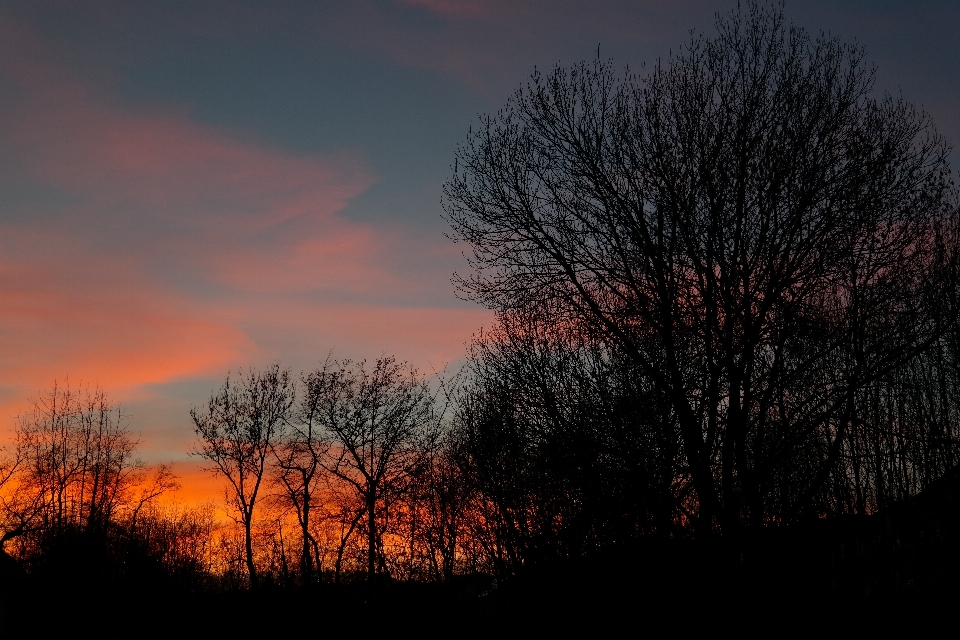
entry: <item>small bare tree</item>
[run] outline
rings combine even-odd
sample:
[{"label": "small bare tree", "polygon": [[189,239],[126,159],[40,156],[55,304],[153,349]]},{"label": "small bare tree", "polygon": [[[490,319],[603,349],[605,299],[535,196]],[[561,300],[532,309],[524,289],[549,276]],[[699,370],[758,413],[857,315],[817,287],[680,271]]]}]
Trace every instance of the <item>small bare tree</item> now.
[{"label": "small bare tree", "polygon": [[454,442],[448,438],[431,459],[428,469],[419,482],[420,491],[418,508],[423,508],[423,522],[418,533],[424,539],[430,571],[435,579],[451,582],[457,562],[457,552],[464,534],[465,511],[471,491],[455,459]]},{"label": "small bare tree", "polygon": [[329,445],[321,460],[324,469],[351,489],[363,506],[366,523],[367,569],[368,581],[373,582],[379,570],[383,568],[382,545],[383,520],[391,503],[405,492],[413,479],[422,470],[438,440],[438,416],[434,405],[435,395],[416,370],[389,357],[382,357],[368,370],[365,362],[327,360],[323,367],[305,378],[306,390]]},{"label": "small bare tree", "polygon": [[[295,513],[300,530],[301,542],[299,565],[302,584],[310,584],[320,556],[319,544],[311,529],[314,500],[322,479],[320,459],[327,452],[328,444],[323,438],[319,417],[320,407],[318,395],[307,393],[302,396],[283,427],[273,449],[275,461],[274,480],[280,490],[283,500]],[[309,389],[310,379],[306,378],[303,382]]]},{"label": "small bare tree", "polygon": [[275,364],[263,372],[251,371],[236,384],[228,376],[223,386],[210,398],[206,411],[192,409],[191,413],[200,442],[193,453],[210,462],[207,471],[224,476],[228,483],[227,494],[234,511],[234,519],[243,526],[245,559],[251,587],[256,588],[259,583],[253,552],[252,531],[255,509],[268,463],[268,457],[276,440],[279,428],[288,415],[295,398],[295,393],[289,372]]},{"label": "small bare tree", "polygon": [[111,402],[102,388],[76,388],[56,384],[34,401],[32,408],[19,416],[12,449],[0,458],[0,549],[7,542],[16,540],[21,558],[40,552],[44,544],[72,530],[106,535],[110,525],[123,524],[134,530],[139,512],[153,504],[160,495],[179,486],[168,465],[159,465],[150,471],[136,455],[137,441],[127,428],[125,416],[119,406]]}]

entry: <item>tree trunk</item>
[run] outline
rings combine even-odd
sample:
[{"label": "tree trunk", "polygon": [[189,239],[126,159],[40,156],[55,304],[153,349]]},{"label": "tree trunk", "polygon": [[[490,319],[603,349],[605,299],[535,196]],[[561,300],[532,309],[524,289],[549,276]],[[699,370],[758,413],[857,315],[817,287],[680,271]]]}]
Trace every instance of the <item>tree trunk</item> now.
[{"label": "tree trunk", "polygon": [[308,481],[304,477],[304,485],[302,515],[301,525],[302,535],[301,568],[301,581],[304,586],[312,582],[313,565],[310,548],[309,517],[311,496],[308,487]]},{"label": "tree trunk", "polygon": [[376,555],[375,504],[375,495],[372,491],[367,495],[368,535],[368,581],[371,585],[375,579],[376,567],[375,561]]},{"label": "tree trunk", "polygon": [[252,513],[247,513],[244,518],[245,536],[245,542],[246,562],[251,588],[256,590],[259,586],[259,579],[253,559],[252,542]]}]

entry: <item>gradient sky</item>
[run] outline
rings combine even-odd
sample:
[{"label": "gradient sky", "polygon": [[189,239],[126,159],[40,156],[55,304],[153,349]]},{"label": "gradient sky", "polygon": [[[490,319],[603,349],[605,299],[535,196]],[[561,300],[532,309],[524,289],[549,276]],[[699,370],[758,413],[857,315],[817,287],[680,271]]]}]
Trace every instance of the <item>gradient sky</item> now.
[{"label": "gradient sky", "polygon": [[[460,358],[471,335],[491,320],[491,313],[456,298],[449,277],[465,263],[445,234],[439,199],[457,146],[480,113],[497,110],[535,67],[548,69],[597,56],[637,69],[687,42],[689,29],[711,31],[715,13],[736,7],[736,0],[570,1],[375,0],[303,2],[23,2],[0,3],[0,426],[12,427],[19,410],[56,380],[98,384],[125,407],[148,462],[175,460],[187,483],[196,476],[184,459],[193,437],[189,408],[203,404],[228,372],[278,361],[299,372],[327,357],[371,358],[390,353],[431,373]],[[877,68],[877,90],[902,94],[928,111],[944,136],[960,144],[960,1],[793,0],[785,8],[795,23],[861,43]]]}]

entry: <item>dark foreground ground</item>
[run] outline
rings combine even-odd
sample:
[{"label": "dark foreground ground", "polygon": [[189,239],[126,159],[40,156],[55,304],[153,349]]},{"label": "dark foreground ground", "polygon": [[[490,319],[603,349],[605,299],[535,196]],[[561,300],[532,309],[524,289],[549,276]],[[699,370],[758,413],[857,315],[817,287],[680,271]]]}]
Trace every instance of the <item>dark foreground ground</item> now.
[{"label": "dark foreground ground", "polygon": [[955,474],[895,510],[873,516],[820,519],[742,537],[736,544],[718,538],[707,543],[672,540],[646,540],[577,560],[529,567],[524,574],[496,582],[486,576],[459,576],[450,584],[319,585],[309,590],[268,588],[257,591],[218,591],[179,582],[148,562],[138,565],[135,554],[105,556],[87,543],[72,541],[28,574],[8,556],[0,553],[0,638],[92,637],[253,638],[305,633],[312,637],[542,637],[550,633],[559,637],[740,638],[795,637],[840,638],[955,637],[960,606],[960,467]]},{"label": "dark foreground ground", "polygon": [[653,542],[586,560],[542,567],[498,584],[486,576],[461,576],[450,584],[384,584],[372,590],[363,584],[318,586],[310,590],[267,588],[260,591],[188,592],[160,581],[140,580],[114,584],[73,571],[36,579],[7,564],[3,572],[0,637],[123,637],[224,638],[271,637],[306,631],[313,637],[476,637],[557,636],[614,637],[801,637],[913,637],[920,633],[936,636],[953,627],[960,602],[953,559],[942,557],[933,565],[904,551],[889,555],[875,549],[878,520],[856,520],[793,530],[786,542],[769,534],[732,558],[729,550],[676,542]]}]

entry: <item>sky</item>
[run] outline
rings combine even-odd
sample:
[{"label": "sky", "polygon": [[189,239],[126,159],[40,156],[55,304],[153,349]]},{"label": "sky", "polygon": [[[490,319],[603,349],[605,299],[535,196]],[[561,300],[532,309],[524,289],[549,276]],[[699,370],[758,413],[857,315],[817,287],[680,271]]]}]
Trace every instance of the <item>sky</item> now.
[{"label": "sky", "polygon": [[[297,372],[315,368],[327,357],[370,359],[389,354],[429,374],[458,364],[472,335],[493,321],[491,312],[457,298],[450,276],[467,268],[459,248],[446,237],[440,197],[457,148],[482,113],[496,112],[534,71],[601,57],[637,71],[688,42],[691,30],[712,34],[715,15],[736,8],[736,0],[373,0],[304,2],[176,1],[56,2],[0,1],[0,432],[9,432],[31,401],[55,384],[100,386],[123,407],[146,462],[174,462],[185,484],[202,484],[196,460],[187,456],[194,438],[189,409],[203,405],[228,374],[279,362]],[[786,3],[786,13],[796,24],[861,44],[877,70],[877,91],[899,94],[925,109],[946,139],[960,142],[960,1],[797,0]]]}]

